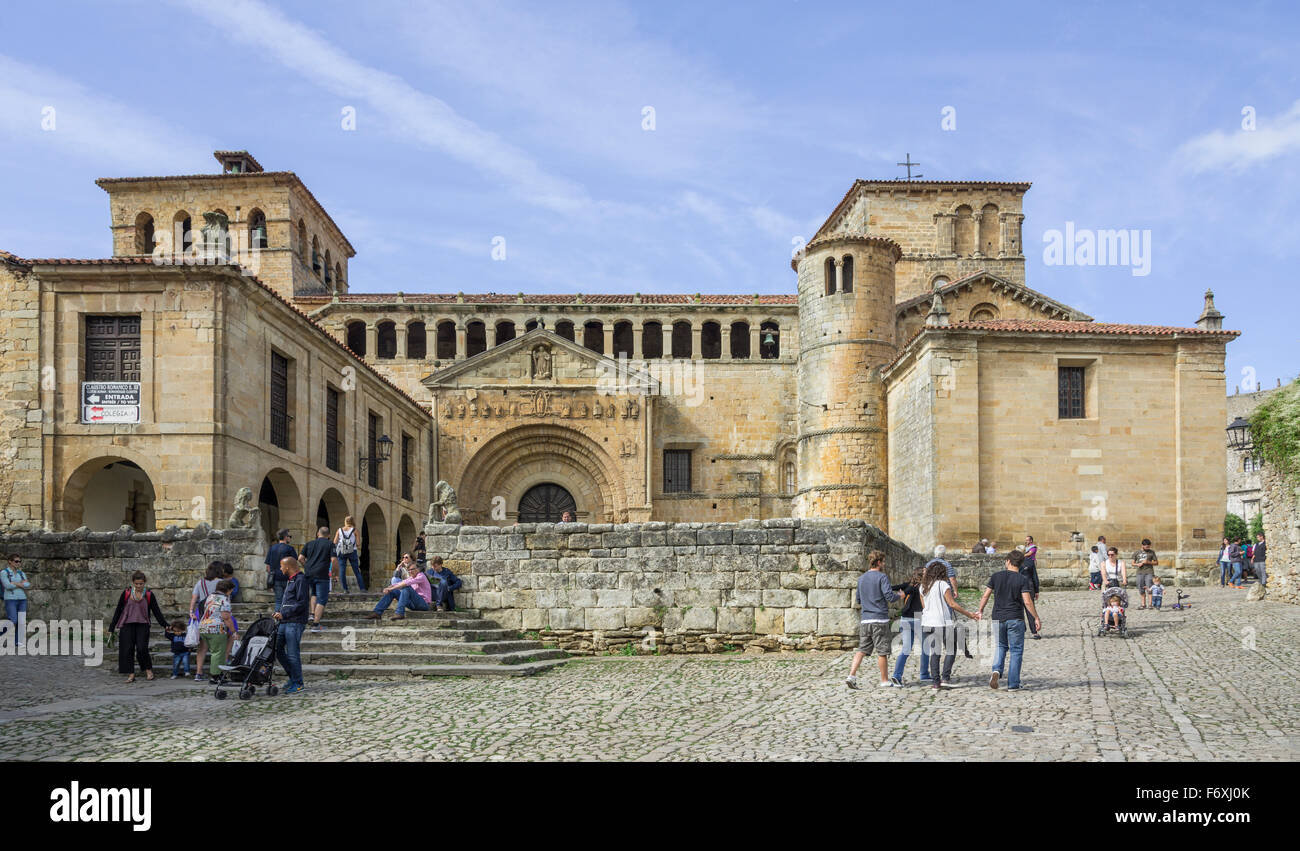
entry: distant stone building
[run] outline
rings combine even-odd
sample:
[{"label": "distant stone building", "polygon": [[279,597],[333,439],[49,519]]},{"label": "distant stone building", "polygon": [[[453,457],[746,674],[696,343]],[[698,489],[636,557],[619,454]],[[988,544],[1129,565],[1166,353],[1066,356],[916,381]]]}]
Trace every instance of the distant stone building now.
[{"label": "distant stone building", "polygon": [[[1248,522],[1255,516],[1261,514],[1262,485],[1260,472],[1263,461],[1250,450],[1239,450],[1226,446],[1227,493],[1226,512],[1240,516]],[[1227,398],[1227,411],[1225,427],[1237,418],[1249,420],[1254,411],[1276,388],[1244,393],[1237,392]]]},{"label": "distant stone building", "polygon": [[[246,152],[217,152],[221,174],[107,179],[115,257],[98,261],[7,261],[7,286],[26,301],[6,304],[2,317],[23,366],[9,374],[3,423],[23,454],[0,463],[19,500],[7,509],[10,528],[77,523],[89,464],[121,455],[146,473],[115,471],[114,492],[130,491],[133,524],[193,523],[191,508],[170,477],[225,508],[238,486],[257,487],[273,464],[294,479],[293,524],[309,528],[328,488],[351,513],[373,503],[388,540],[443,479],[457,488],[466,523],[498,524],[557,519],[567,509],[581,522],[714,521],[790,516],[862,518],[914,547],[965,546],[982,535],[1010,544],[1030,533],[1045,547],[1068,547],[1071,531],[1087,530],[1133,546],[1145,535],[1174,560],[1208,562],[1223,511],[1224,346],[1233,338],[1211,301],[1194,327],[1104,324],[1026,285],[1022,237],[1024,182],[858,180],[792,262],[797,284],[790,295],[359,293],[349,288],[352,245],[296,175],[266,171]],[[86,355],[103,316],[139,317],[140,371],[146,392],[139,426],[81,423],[76,393],[90,372]],[[380,433],[402,439],[406,466],[383,464],[381,487],[357,481],[357,461]],[[273,353],[290,358],[292,412],[272,398],[284,368]],[[299,429],[287,449],[273,445],[276,416]],[[364,394],[334,383],[351,367]],[[233,255],[240,269],[198,262]],[[40,378],[46,365],[56,369],[50,388]]]}]

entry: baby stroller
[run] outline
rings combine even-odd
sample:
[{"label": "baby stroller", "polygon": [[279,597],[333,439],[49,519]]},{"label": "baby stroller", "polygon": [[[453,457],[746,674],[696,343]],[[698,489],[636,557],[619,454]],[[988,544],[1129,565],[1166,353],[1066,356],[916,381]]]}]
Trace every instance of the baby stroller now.
[{"label": "baby stroller", "polygon": [[216,685],[215,697],[219,700],[227,699],[227,694],[222,687],[236,683],[240,684],[239,697],[243,701],[251,698],[257,686],[265,685],[267,696],[278,695],[279,689],[272,681],[278,634],[278,624],[272,617],[262,617],[248,627],[240,644],[233,655],[230,664],[220,665],[221,674]]},{"label": "baby stroller", "polygon": [[[1102,609],[1101,622],[1098,632],[1098,636],[1105,636],[1111,633],[1116,633],[1123,638],[1128,638],[1126,614],[1129,602],[1125,589],[1113,584],[1102,591]],[[1105,610],[1110,606],[1110,597],[1118,597],[1121,610],[1118,619],[1118,627],[1108,623]]]}]

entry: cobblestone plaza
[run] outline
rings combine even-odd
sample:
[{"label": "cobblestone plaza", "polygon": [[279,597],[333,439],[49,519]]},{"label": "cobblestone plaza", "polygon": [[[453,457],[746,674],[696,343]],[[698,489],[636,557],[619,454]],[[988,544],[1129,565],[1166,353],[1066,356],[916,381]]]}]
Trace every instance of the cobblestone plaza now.
[{"label": "cobblestone plaza", "polygon": [[628,761],[801,760],[1274,761],[1300,758],[1300,702],[1294,674],[1300,664],[1300,609],[1279,603],[1245,601],[1244,592],[1195,587],[1190,611],[1130,611],[1130,639],[1096,637],[1097,594],[1083,591],[1045,592],[1040,599],[1045,639],[1026,642],[1024,691],[989,690],[987,659],[958,659],[956,689],[938,693],[915,684],[916,659],[910,660],[906,688],[875,689],[867,665],[862,689],[853,692],[843,685],[850,653],[822,652],[748,655],[586,658],[534,677],[486,679],[442,678],[394,682],[309,678],[303,695],[215,701],[210,686],[166,678],[168,659],[155,659],[160,680],[127,685],[113,671],[111,650],[100,668],[88,668],[72,657],[7,657],[0,660],[1,760],[471,760],[624,760]]}]

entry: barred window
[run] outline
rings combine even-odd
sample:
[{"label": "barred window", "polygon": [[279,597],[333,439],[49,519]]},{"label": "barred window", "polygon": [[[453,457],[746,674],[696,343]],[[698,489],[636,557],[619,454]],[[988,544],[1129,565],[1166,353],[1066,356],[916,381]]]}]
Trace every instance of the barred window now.
[{"label": "barred window", "polygon": [[664,450],[664,493],[691,492],[691,460],[692,452],[688,450]]},{"label": "barred window", "polygon": [[1085,417],[1084,400],[1084,367],[1076,366],[1058,367],[1058,414],[1061,419]]}]

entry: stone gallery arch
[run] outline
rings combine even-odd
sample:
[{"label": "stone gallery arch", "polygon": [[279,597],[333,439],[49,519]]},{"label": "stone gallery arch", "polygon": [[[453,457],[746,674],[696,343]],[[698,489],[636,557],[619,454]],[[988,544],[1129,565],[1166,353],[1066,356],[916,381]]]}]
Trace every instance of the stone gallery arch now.
[{"label": "stone gallery arch", "polygon": [[113,455],[94,458],[79,465],[66,482],[56,506],[56,529],[68,532],[85,524],[93,531],[115,531],[124,524],[140,532],[156,531],[154,507],[156,492],[151,478],[142,465],[142,460]]},{"label": "stone gallery arch", "polygon": [[290,473],[282,468],[274,468],[261,481],[258,492],[258,502],[264,535],[269,544],[280,529],[288,529],[293,536],[293,545],[298,548],[315,534],[314,528],[308,533],[307,520],[300,488]]},{"label": "stone gallery arch", "polygon": [[366,579],[366,588],[374,588],[376,582],[384,583],[377,587],[382,588],[391,574],[398,558],[389,550],[394,545],[394,539],[390,537],[388,524],[382,509],[378,504],[371,503],[362,516],[360,524],[361,534],[359,553],[359,566],[363,575]]},{"label": "stone gallery arch", "polygon": [[[602,446],[580,432],[564,426],[537,424],[521,426],[502,432],[486,443],[469,461],[459,483],[460,504],[466,523],[497,524],[512,522],[517,518],[522,497],[536,485],[556,485],[569,493],[577,507],[576,518],[579,522],[620,522],[627,518],[629,499],[616,464]],[[504,519],[492,517],[493,497],[501,497],[506,515]]]}]

